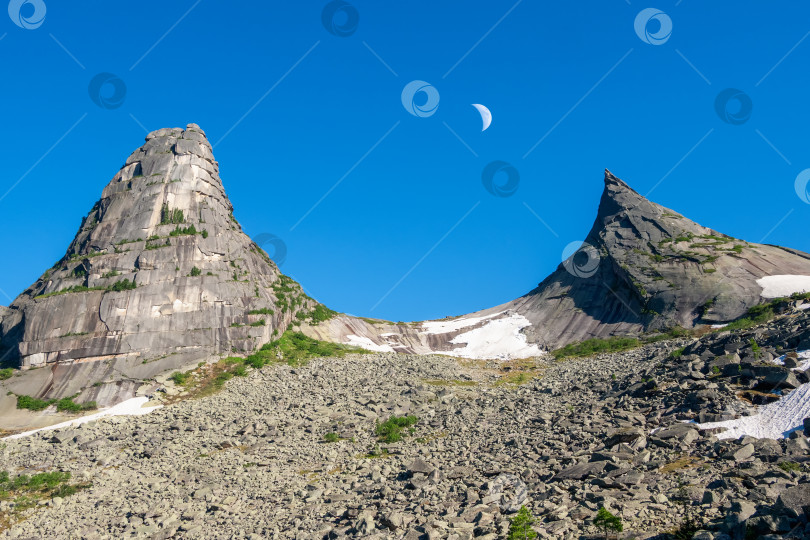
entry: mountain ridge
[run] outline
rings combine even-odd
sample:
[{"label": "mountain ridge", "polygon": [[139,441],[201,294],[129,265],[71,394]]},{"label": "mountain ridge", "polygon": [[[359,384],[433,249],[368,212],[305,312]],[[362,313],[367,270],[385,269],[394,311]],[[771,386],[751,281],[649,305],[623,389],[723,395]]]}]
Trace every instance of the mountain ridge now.
[{"label": "mountain ridge", "polygon": [[745,242],[700,225],[644,197],[606,169],[597,216],[584,242],[533,290],[507,303],[458,317],[402,324],[340,314],[326,320],[312,313],[323,306],[307,296],[295,281],[281,273],[268,255],[240,229],[219,174],[219,167],[204,131],[194,123],[184,128],[165,128],[151,132],[108,183],[82,223],[64,256],[7,307],[0,307],[0,364],[24,368],[24,373],[0,383],[9,393],[0,397],[0,417],[14,410],[14,395],[30,395],[50,399],[76,395],[79,402],[95,401],[103,407],[156,390],[159,375],[233,354],[247,355],[291,328],[321,340],[359,346],[375,352],[438,354],[469,358],[510,360],[535,356],[583,339],[638,335],[674,327],[724,323],[744,315],[749,308],[767,300],[765,279],[777,278],[779,291],[796,286],[792,278],[810,279],[810,255],[792,249]]},{"label": "mountain ridge", "polygon": [[[766,300],[760,279],[782,275],[810,279],[810,255],[793,249],[743,241],[698,224],[675,211],[648,200],[606,169],[604,177],[604,188],[594,223],[581,246],[565,260],[534,289],[512,301],[451,319],[471,323],[439,335],[426,328],[413,325],[390,325],[370,322],[366,319],[341,317],[323,327],[306,327],[305,333],[323,340],[360,344],[380,350],[423,354],[433,352],[470,356],[469,343],[505,341],[511,345],[500,348],[489,346],[487,350],[496,357],[509,358],[549,351],[584,339],[634,335],[676,327],[692,328],[697,325],[723,324],[743,316],[752,307]],[[486,327],[502,319],[510,319],[513,324],[501,323],[502,331]],[[797,286],[796,292],[805,292],[807,287]]]}]

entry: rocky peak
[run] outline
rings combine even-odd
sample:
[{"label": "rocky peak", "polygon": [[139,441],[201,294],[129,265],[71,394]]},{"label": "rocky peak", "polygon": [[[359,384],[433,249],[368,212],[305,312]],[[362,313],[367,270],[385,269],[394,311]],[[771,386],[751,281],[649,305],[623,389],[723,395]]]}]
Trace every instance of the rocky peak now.
[{"label": "rocky peak", "polygon": [[[50,381],[49,392],[56,393],[100,380],[130,378],[139,380],[165,370],[234,352],[249,352],[279,335],[294,320],[294,316],[316,305],[293,280],[281,274],[275,264],[241,229],[234,217],[208,139],[196,123],[185,128],[167,128],[152,132],[105,187],[62,258],[1,314],[0,351],[5,363],[22,367],[53,366],[59,382]],[[102,369],[86,367],[104,360]]]}]

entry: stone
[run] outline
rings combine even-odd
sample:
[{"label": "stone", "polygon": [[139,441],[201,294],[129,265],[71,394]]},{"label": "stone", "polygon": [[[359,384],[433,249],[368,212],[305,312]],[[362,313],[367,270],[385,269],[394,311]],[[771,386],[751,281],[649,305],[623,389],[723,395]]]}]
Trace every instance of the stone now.
[{"label": "stone", "polygon": [[581,480],[589,476],[597,475],[605,469],[606,463],[602,461],[603,462],[592,462],[575,465],[561,471],[552,479],[554,480]]},{"label": "stone", "polygon": [[737,462],[745,461],[752,457],[755,451],[755,448],[753,444],[749,443],[736,448],[733,448],[726,453],[722,456],[724,459],[728,459],[733,460]]},{"label": "stone", "polygon": [[407,470],[411,473],[420,473],[424,475],[428,475],[434,471],[434,467],[426,462],[421,458],[416,458],[408,465]]},{"label": "stone", "polygon": [[803,514],[810,520],[810,484],[805,483],[788,488],[779,495],[776,503],[778,507],[786,511],[790,515],[797,518]]}]

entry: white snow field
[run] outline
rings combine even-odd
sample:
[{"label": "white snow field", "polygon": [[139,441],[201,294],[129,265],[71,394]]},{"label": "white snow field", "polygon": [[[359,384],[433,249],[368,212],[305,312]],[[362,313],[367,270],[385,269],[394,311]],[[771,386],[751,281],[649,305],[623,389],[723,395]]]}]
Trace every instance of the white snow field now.
[{"label": "white snow field", "polygon": [[527,358],[544,354],[535,344],[528,344],[526,336],[520,330],[531,325],[528,319],[521,315],[514,313],[507,317],[489,321],[483,326],[456,336],[451,342],[455,344],[465,344],[465,346],[446,352],[436,351],[441,354],[473,359],[490,359],[495,358],[503,360]]},{"label": "white snow field", "polygon": [[792,294],[810,292],[810,276],[802,275],[774,275],[761,278],[756,281],[763,289],[761,296],[765,298],[771,298],[786,297]]},{"label": "white snow field", "polygon": [[343,344],[360,347],[367,350],[377,352],[394,352],[394,349],[388,345],[379,345],[375,343],[369,338],[367,337],[351,334],[345,337],[349,340]]},{"label": "white snow field", "polygon": [[481,322],[501,315],[504,312],[500,312],[491,315],[480,317],[471,317],[467,318],[461,317],[456,319],[440,321],[431,321],[422,323],[422,330],[428,334],[444,334],[460,330],[477,324]]},{"label": "white snow field", "polygon": [[[757,413],[753,415],[732,420],[699,424],[700,429],[727,428],[726,430],[717,434],[718,439],[735,439],[745,435],[760,438],[778,439],[788,436],[790,432],[802,427],[804,418],[810,417],[810,383],[802,385],[777,401],[766,405],[760,406]],[[810,351],[802,351],[797,354],[804,362],[793,370],[803,370],[810,367]],[[775,363],[784,364],[784,357],[776,358]]]},{"label": "white snow field", "polygon": [[16,439],[25,437],[38,432],[55,430],[79,425],[106,417],[121,416],[138,416],[147,414],[163,406],[142,407],[149,401],[147,397],[142,396],[126,400],[111,407],[92,414],[57,424],[33,430],[12,435],[3,439]]}]

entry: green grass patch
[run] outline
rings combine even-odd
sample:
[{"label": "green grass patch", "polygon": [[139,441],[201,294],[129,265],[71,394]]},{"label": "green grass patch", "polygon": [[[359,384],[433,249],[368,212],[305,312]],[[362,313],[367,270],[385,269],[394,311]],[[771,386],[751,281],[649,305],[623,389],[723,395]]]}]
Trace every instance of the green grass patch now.
[{"label": "green grass patch", "polygon": [[3,368],[5,369],[0,369],[0,380],[6,380],[11,378],[13,374],[14,370],[11,368]]},{"label": "green grass patch", "polygon": [[0,532],[9,527],[16,522],[24,518],[23,511],[36,507],[40,502],[56,497],[65,498],[91,486],[89,483],[76,484],[70,483],[71,476],[69,472],[54,471],[50,472],[43,472],[32,475],[20,475],[14,478],[4,471],[0,471],[0,503],[10,503],[5,510],[0,510]]},{"label": "green grass patch", "polygon": [[323,438],[325,442],[330,442],[328,443],[337,442],[341,439],[340,438],[337,433],[331,432],[326,434],[325,434]]},{"label": "green grass patch", "polygon": [[259,320],[254,322],[249,324],[249,326],[254,327],[260,327],[265,326],[266,322],[265,319],[261,319]]},{"label": "green grass patch", "polygon": [[643,344],[639,339],[630,337],[614,337],[606,339],[594,338],[577,343],[567,345],[552,352],[555,359],[560,360],[564,358],[575,357],[586,357],[598,354],[620,352],[639,347]]},{"label": "green grass patch", "polygon": [[245,363],[258,369],[269,363],[281,361],[293,366],[299,366],[305,364],[309,359],[321,357],[342,357],[349,353],[368,353],[369,351],[356,347],[320,341],[306,336],[300,332],[286,331],[279,339],[265,345],[254,354],[249,356]]},{"label": "green grass patch", "polygon": [[256,309],[248,311],[249,316],[250,315],[273,315],[273,310],[266,308],[262,308],[260,309]]}]

